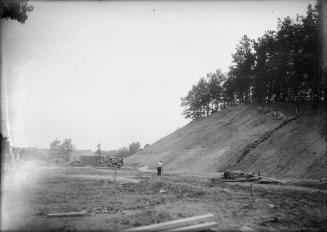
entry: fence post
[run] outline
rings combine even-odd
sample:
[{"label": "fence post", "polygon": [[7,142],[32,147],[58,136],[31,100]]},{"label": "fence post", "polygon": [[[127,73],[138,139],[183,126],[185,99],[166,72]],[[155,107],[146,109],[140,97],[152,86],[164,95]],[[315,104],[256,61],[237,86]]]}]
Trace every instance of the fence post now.
[{"label": "fence post", "polygon": [[115,169],[114,178],[114,183],[116,180],[116,165],[115,167],[114,171]]}]

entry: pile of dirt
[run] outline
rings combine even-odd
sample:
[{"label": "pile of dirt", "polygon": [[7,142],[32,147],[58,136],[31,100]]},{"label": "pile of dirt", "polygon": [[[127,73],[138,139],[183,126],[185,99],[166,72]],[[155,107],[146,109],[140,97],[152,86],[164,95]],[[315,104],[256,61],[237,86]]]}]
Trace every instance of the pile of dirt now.
[{"label": "pile of dirt", "polygon": [[299,115],[295,115],[295,106],[288,104],[278,104],[271,107],[265,107],[257,105],[242,105],[220,111],[206,118],[194,121],[163,138],[144,150],[126,159],[126,163],[133,165],[144,166],[155,168],[158,161],[163,161],[165,170],[170,170],[201,174],[215,173],[219,171],[232,170],[239,170],[247,172],[261,172],[262,175],[287,178],[322,178],[327,175],[325,148],[325,140],[327,112],[325,107],[321,107],[317,110],[313,111],[311,106],[301,106]]}]

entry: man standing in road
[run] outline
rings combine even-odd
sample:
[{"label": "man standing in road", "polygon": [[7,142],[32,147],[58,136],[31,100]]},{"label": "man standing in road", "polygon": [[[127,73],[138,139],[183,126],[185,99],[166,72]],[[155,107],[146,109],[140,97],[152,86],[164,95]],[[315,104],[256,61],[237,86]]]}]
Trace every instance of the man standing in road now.
[{"label": "man standing in road", "polygon": [[158,170],[157,175],[160,176],[161,176],[162,172],[163,163],[160,161],[158,163],[157,172]]}]

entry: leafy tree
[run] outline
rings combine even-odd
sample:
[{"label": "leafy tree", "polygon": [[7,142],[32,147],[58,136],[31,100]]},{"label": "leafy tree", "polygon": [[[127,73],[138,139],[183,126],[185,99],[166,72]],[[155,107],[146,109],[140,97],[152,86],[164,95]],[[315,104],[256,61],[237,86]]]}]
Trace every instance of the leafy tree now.
[{"label": "leafy tree", "polygon": [[181,98],[182,102],[181,104],[185,109],[183,113],[186,117],[187,118],[197,119],[202,117],[207,116],[211,113],[210,103],[211,101],[209,85],[208,81],[204,78],[202,78],[198,81],[197,85],[193,85],[192,89],[189,91],[186,97]]},{"label": "leafy tree", "polygon": [[70,160],[70,156],[72,152],[73,152],[75,148],[73,144],[71,139],[64,139],[64,143],[63,141],[62,143],[57,139],[50,144],[50,149],[48,154],[48,158],[51,160],[60,160],[66,162],[67,162]]},{"label": "leafy tree", "polygon": [[101,144],[99,144],[101,143],[97,144],[97,149],[95,153],[96,155],[101,156],[102,155]]},{"label": "leafy tree", "polygon": [[197,85],[196,92],[196,96],[198,100],[201,107],[201,111],[202,117],[207,116],[210,114],[210,94],[209,85],[205,78],[201,78],[198,83]]},{"label": "leafy tree", "polygon": [[32,11],[33,11],[33,6],[30,6],[26,3],[29,1],[25,0],[2,0],[0,3],[0,14],[2,19],[9,19],[16,20],[22,24],[28,19],[28,13]]},{"label": "leafy tree", "polygon": [[190,90],[186,96],[181,98],[182,101],[181,106],[185,108],[183,112],[186,118],[190,118],[194,120],[202,117],[202,108],[198,93],[198,89],[196,85],[193,85],[192,89]]},{"label": "leafy tree", "polygon": [[70,156],[73,151],[75,148],[73,144],[72,145],[72,140],[70,139],[65,139],[63,143],[62,142],[61,147],[63,155],[65,161],[69,161],[70,160]]},{"label": "leafy tree", "polygon": [[61,142],[57,139],[53,141],[50,145],[50,151],[52,154],[56,154],[60,153],[61,149]]}]

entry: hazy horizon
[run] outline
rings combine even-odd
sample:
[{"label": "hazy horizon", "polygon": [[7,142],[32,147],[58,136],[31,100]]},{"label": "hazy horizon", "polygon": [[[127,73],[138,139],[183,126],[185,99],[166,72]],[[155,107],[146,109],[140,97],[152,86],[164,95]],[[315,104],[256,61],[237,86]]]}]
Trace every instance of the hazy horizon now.
[{"label": "hazy horizon", "polygon": [[62,140],[70,137],[77,149],[95,149],[99,142],[104,150],[114,150],[134,142],[140,142],[142,147],[147,143],[151,144],[188,123],[182,114],[180,100],[197,81],[208,73],[220,69],[225,73],[231,64],[231,55],[241,37],[245,34],[257,40],[266,30],[274,30],[277,25],[277,19],[289,16],[293,18],[298,14],[304,14],[308,4],[315,1],[247,1],[241,2],[213,1],[199,2],[195,1],[167,2],[154,1],[118,2],[113,1],[95,2],[86,1],[78,2],[29,2],[34,8],[25,24],[20,24],[16,21],[1,20],[2,77],[7,81],[10,130],[14,146],[47,148],[56,138]]}]

